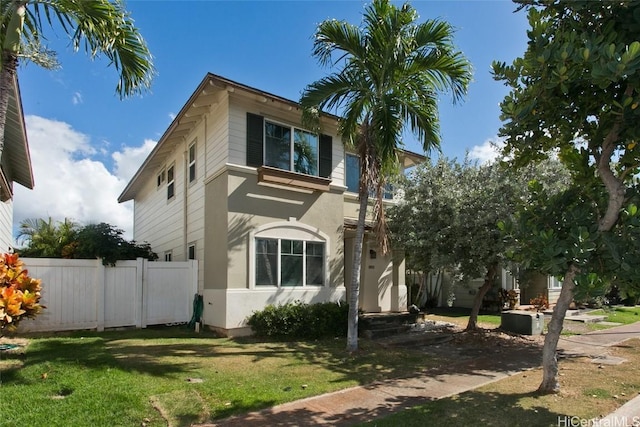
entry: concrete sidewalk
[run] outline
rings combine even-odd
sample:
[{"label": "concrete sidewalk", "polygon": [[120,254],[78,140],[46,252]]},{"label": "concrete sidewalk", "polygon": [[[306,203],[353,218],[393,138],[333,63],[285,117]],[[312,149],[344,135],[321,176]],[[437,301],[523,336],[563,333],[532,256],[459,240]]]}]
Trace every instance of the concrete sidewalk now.
[{"label": "concrete sidewalk", "polygon": [[[410,378],[393,379],[291,402],[257,412],[248,413],[217,421],[213,424],[206,424],[201,427],[226,426],[300,426],[321,425],[346,426],[383,417],[426,402],[462,393],[540,365],[541,353],[538,347],[518,351],[499,351],[493,354],[467,360],[424,372]],[[640,322],[586,334],[561,338],[558,346],[559,356],[572,357],[582,356],[603,357],[609,347],[630,338],[640,338]],[[609,417],[610,424],[604,424],[608,420],[601,421],[603,425],[632,425],[617,422],[635,422],[640,426],[640,397],[629,402]]]}]

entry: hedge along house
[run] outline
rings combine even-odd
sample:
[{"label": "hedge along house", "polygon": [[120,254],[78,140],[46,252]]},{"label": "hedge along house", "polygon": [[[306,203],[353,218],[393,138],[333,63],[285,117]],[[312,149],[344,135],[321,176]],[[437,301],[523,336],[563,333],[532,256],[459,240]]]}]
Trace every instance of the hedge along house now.
[{"label": "hedge along house", "polygon": [[34,181],[21,98],[17,77],[15,75],[9,91],[8,106],[4,131],[4,145],[0,160],[0,253],[12,251],[14,243],[13,234],[13,198],[14,194],[13,187],[14,182],[19,184],[29,189],[33,189]]},{"label": "hedge along house", "polygon": [[[119,197],[120,202],[134,200],[134,239],[147,242],[165,261],[199,259],[199,290],[204,300],[203,323],[226,335],[241,335],[251,332],[246,325],[246,317],[268,305],[299,301],[310,303],[346,300],[354,236],[353,226],[357,217],[358,158],[346,152],[336,130],[338,117],[327,114],[321,116],[321,135],[307,131],[301,125],[301,110],[296,102],[208,73]],[[363,251],[360,309],[371,312],[406,311],[406,288],[404,284],[404,255],[400,252],[383,256],[370,235]],[[419,155],[403,151],[400,155],[405,168],[425,160]]]}]

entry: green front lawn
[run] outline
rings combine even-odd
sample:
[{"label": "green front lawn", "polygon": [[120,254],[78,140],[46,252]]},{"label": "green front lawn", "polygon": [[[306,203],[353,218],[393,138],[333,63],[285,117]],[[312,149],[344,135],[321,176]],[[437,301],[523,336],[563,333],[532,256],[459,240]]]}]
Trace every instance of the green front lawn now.
[{"label": "green front lawn", "polygon": [[4,397],[0,426],[64,425],[85,426],[138,426],[144,423],[148,426],[183,426],[267,407],[294,400],[391,377],[402,376],[428,367],[436,361],[417,351],[384,349],[361,339],[361,351],[350,357],[345,351],[345,338],[308,342],[258,342],[252,339],[236,340],[218,338],[205,333],[199,335],[185,329],[167,328],[98,333],[86,332],[62,336],[31,338],[26,348],[19,352],[9,351],[0,352],[0,388]]},{"label": "green front lawn", "polygon": [[589,314],[598,315],[604,314],[607,315],[606,321],[610,322],[614,322],[624,324],[629,324],[634,323],[640,321],[640,306],[632,307],[617,307],[606,307],[606,308],[589,312]]},{"label": "green front lawn", "polygon": [[[435,320],[446,321],[457,325],[464,328],[468,322],[471,309],[465,308],[451,307],[453,308],[435,308],[427,310],[427,318]],[[501,313],[492,313],[481,311],[478,317],[478,323],[487,326],[499,327],[501,323]]]}]

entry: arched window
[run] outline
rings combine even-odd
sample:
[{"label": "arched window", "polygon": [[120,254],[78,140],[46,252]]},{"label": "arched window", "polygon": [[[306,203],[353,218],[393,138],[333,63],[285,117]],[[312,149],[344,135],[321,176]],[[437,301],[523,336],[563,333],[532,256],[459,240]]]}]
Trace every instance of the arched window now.
[{"label": "arched window", "polygon": [[279,222],[267,224],[257,228],[250,235],[250,274],[252,287],[272,286],[281,287],[310,286],[325,286],[327,282],[327,265],[329,242],[329,236],[311,226],[292,220],[286,222]]}]

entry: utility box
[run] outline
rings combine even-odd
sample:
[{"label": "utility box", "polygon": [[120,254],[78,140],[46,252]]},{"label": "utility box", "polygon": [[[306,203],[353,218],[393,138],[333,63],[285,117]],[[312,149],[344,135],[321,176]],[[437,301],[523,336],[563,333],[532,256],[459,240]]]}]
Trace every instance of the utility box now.
[{"label": "utility box", "polygon": [[544,315],[541,313],[536,313],[527,311],[515,310],[501,312],[501,329],[510,332],[517,333],[523,335],[538,335],[542,334],[544,327]]}]

